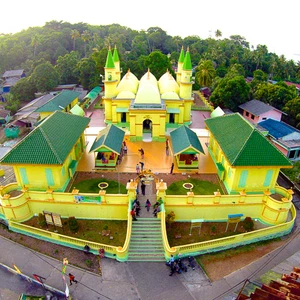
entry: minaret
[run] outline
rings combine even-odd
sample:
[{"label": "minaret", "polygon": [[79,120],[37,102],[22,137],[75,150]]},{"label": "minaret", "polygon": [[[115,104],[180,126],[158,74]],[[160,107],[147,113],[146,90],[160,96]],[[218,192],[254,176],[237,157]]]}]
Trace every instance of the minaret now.
[{"label": "minaret", "polygon": [[192,86],[194,82],[192,80],[192,65],[189,50],[189,48],[188,48],[185,56],[182,68],[181,76],[179,84],[180,86],[180,90],[179,94],[180,98],[185,99],[191,99],[192,97]]},{"label": "minaret", "polygon": [[118,84],[120,81],[121,77],[120,62],[118,52],[116,46],[116,44],[114,50],[113,55],[113,59],[116,70],[117,80],[118,78]]},{"label": "minaret", "polygon": [[176,75],[176,80],[179,85],[181,78],[182,67],[184,62],[184,50],[183,45],[180,53],[180,56],[178,62],[177,70]]},{"label": "minaret", "polygon": [[116,89],[118,81],[117,72],[114,62],[111,50],[110,46],[107,55],[106,64],[104,68],[105,72],[105,78],[104,82],[105,88],[105,93],[104,98],[112,98],[116,96],[117,94],[117,89]]}]

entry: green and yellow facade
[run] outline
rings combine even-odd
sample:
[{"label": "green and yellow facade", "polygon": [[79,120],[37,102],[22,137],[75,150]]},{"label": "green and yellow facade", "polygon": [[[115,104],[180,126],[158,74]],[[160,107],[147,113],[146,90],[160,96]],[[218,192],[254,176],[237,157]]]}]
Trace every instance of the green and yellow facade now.
[{"label": "green and yellow facade", "polygon": [[194,100],[192,94],[192,68],[190,55],[188,50],[185,55],[183,49],[181,50],[176,81],[168,71],[158,80],[154,76],[149,70],[140,80],[129,70],[121,80],[120,64],[117,50],[115,47],[113,55],[111,50],[109,50],[106,62],[104,83],[105,87],[105,93],[103,98],[105,106],[105,123],[110,124],[129,129],[131,141],[139,141],[143,139],[143,134],[150,133],[153,141],[165,141],[167,128],[177,128],[182,125],[191,125],[191,108]]}]

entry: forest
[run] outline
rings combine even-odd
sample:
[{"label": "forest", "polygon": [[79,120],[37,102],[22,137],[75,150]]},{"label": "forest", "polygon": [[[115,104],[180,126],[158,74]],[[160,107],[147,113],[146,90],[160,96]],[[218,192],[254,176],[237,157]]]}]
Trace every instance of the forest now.
[{"label": "forest", "polygon": [[59,84],[67,84],[74,83],[82,85],[85,89],[90,90],[101,83],[107,54],[109,47],[118,49],[123,76],[128,69],[139,78],[149,69],[158,79],[168,68],[173,75],[182,47],[185,51],[189,50],[192,62],[195,80],[193,89],[197,90],[202,87],[209,87],[212,92],[210,99],[214,106],[218,106],[237,111],[239,105],[253,99],[261,100],[285,112],[288,116],[285,121],[294,126],[300,128],[300,101],[299,92],[295,87],[284,82],[300,83],[300,62],[286,59],[283,55],[279,56],[275,53],[270,53],[266,45],[259,45],[255,48],[249,44],[245,38],[239,35],[233,35],[228,38],[222,38],[222,30],[217,30],[212,37],[204,39],[198,36],[188,36],[184,38],[169,35],[162,29],[158,27],[151,27],[144,31],[133,30],[119,24],[103,25],[91,25],[84,23],[73,24],[66,22],[53,20],[40,27],[32,27],[14,34],[0,34],[0,69],[1,75],[7,70],[25,69],[26,77],[19,80],[6,97],[6,108],[14,112],[23,104],[34,99],[35,92],[45,92],[50,91]]}]

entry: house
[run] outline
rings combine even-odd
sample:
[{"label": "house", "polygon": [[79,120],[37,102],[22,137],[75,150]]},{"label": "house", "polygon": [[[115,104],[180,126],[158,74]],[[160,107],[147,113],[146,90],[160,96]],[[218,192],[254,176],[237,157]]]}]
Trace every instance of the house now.
[{"label": "house", "polygon": [[49,189],[56,191],[64,191],[71,179],[75,174],[78,162],[85,150],[85,143],[84,132],[91,119],[58,111],[56,111],[46,118],[26,136],[20,141],[1,159],[0,163],[4,165],[12,166],[14,171],[19,188],[26,188],[29,190],[40,190],[45,191]]},{"label": "house", "polygon": [[10,112],[9,110],[5,110],[4,108],[0,107],[0,125],[8,123],[10,120],[11,119]]},{"label": "house", "polygon": [[119,159],[122,154],[122,147],[125,134],[124,130],[123,130],[112,124],[110,124],[104,129],[100,131],[98,135],[95,139],[91,147],[90,152],[95,152],[95,167],[107,169],[116,168],[117,163]]},{"label": "house", "polygon": [[192,94],[192,65],[189,50],[187,50],[185,54],[182,48],[178,63],[178,70],[176,74],[176,81],[168,71],[157,80],[153,74],[149,70],[144,74],[140,80],[129,70],[121,80],[120,61],[116,47],[113,53],[109,48],[105,68],[105,78],[103,81],[105,88],[103,99],[105,107],[105,120],[106,124],[113,124],[119,127],[126,128],[130,133],[130,141],[141,141],[150,138],[154,141],[165,141],[168,130],[191,124],[191,108],[194,101]]},{"label": "house", "polygon": [[71,91],[67,90],[63,90],[58,94],[43,105],[41,106],[37,109],[34,111],[40,114],[40,118],[43,119],[51,114],[56,111],[60,111],[69,112],[78,102],[78,98],[80,94],[80,92]]},{"label": "house", "polygon": [[197,134],[186,126],[184,125],[170,132],[170,136],[172,141],[172,151],[178,167],[178,169],[189,170],[198,170],[199,166],[199,154],[201,153],[205,154],[201,144],[197,135]]},{"label": "house", "polygon": [[282,116],[283,112],[273,107],[272,106],[258,100],[253,99],[253,100],[247,102],[239,106],[240,112],[244,118],[250,121],[255,124],[267,119],[272,119],[280,121]]},{"label": "house", "polygon": [[17,81],[26,76],[26,75],[23,69],[18,69],[20,70],[12,70],[6,71],[2,76],[3,82],[2,86],[4,87],[2,89],[3,93],[8,93],[10,92],[10,88],[15,85]]},{"label": "house", "polygon": [[204,120],[210,133],[209,152],[216,166],[219,178],[225,186],[229,194],[235,194],[243,192],[252,193],[261,193],[267,190],[274,193],[278,175],[281,168],[292,168],[292,163],[265,137],[249,122],[242,117],[239,113],[234,113]]},{"label": "house", "polygon": [[33,128],[34,124],[39,120],[40,115],[41,114],[35,111],[42,106],[54,97],[52,94],[46,94],[31,101],[27,104],[18,110],[14,116],[14,123],[21,127]]},{"label": "house", "polygon": [[285,156],[291,160],[296,161],[300,160],[300,131],[285,123],[271,119],[269,119],[258,123],[259,127],[263,129],[260,130],[265,130],[265,134],[269,139]]}]

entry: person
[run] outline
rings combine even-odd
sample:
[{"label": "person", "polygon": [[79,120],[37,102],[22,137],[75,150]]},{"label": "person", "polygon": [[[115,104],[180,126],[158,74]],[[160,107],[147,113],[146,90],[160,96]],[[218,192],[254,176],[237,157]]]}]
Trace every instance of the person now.
[{"label": "person", "polygon": [[146,196],[145,195],[145,190],[146,186],[143,180],[141,183],[141,187],[142,195]]},{"label": "person", "polygon": [[153,213],[155,218],[156,216],[157,218],[157,213],[161,212],[160,211],[160,205],[156,205]]},{"label": "person", "polygon": [[171,166],[170,174],[173,174],[174,164],[173,162]]},{"label": "person", "polygon": [[139,213],[141,208],[140,207],[140,203],[138,199],[135,203],[135,208],[136,216],[139,216]]},{"label": "person", "polygon": [[70,273],[69,274],[70,285],[72,285],[72,282],[75,282],[77,285],[77,282],[79,281],[75,280],[75,276]]},{"label": "person", "polygon": [[124,153],[125,156],[127,153],[127,148],[126,143],[123,147]]},{"label": "person", "polygon": [[190,256],[188,258],[189,263],[188,266],[192,268],[194,270],[195,270],[195,266],[196,266],[195,262],[194,257]]},{"label": "person", "polygon": [[133,207],[130,213],[132,217],[133,222],[134,221],[137,221],[136,215],[135,208]]},{"label": "person", "polygon": [[169,275],[170,276],[172,276],[177,270],[177,266],[178,268],[176,261],[174,261],[174,262],[170,264],[171,271]]},{"label": "person", "polygon": [[140,167],[138,163],[136,166],[136,173],[139,174],[140,172]]},{"label": "person", "polygon": [[169,156],[169,147],[168,138],[166,141],[166,155]]},{"label": "person", "polygon": [[144,152],[143,148],[142,148],[138,150],[141,154],[141,158],[144,159]]},{"label": "person", "polygon": [[141,166],[141,170],[143,173],[144,167],[144,163],[143,162],[139,162]]},{"label": "person", "polygon": [[147,212],[149,212],[150,211],[151,203],[149,199],[147,199],[146,202],[145,207],[147,208]]}]

